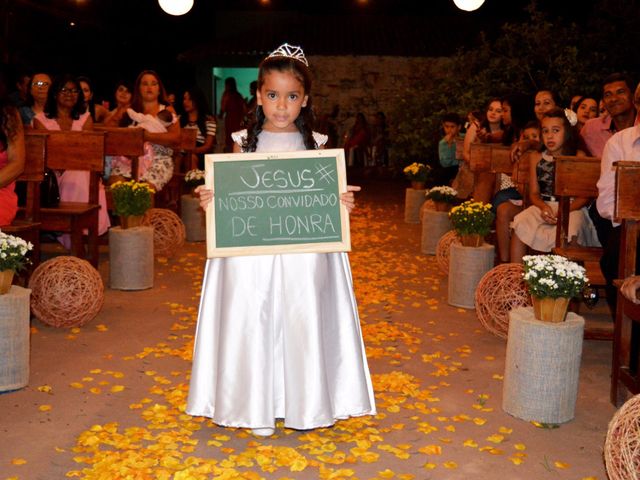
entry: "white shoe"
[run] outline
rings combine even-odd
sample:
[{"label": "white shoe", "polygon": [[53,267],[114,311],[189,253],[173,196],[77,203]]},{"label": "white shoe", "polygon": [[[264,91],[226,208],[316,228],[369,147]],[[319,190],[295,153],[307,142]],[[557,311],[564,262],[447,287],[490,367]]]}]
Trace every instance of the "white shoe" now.
[{"label": "white shoe", "polygon": [[276,429],[267,427],[268,428],[257,428],[251,429],[252,434],[256,436],[263,437],[269,437],[275,434],[275,430]]}]

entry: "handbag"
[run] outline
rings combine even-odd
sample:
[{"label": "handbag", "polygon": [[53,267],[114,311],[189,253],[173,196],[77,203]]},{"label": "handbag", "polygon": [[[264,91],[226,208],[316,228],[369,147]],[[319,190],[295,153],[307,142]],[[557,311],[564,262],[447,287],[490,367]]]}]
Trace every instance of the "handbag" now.
[{"label": "handbag", "polygon": [[54,171],[48,168],[45,168],[44,175],[44,179],[40,185],[40,207],[49,208],[58,207],[60,200],[60,196],[57,178]]}]

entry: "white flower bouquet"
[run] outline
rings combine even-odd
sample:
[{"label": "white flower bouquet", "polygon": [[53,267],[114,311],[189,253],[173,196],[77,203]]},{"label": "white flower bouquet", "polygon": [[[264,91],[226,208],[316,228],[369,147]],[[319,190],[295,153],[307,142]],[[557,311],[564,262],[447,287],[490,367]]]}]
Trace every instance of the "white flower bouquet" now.
[{"label": "white flower bouquet", "polygon": [[8,270],[17,271],[21,270],[29,261],[26,257],[27,253],[34,247],[31,243],[24,240],[22,238],[10,235],[0,232],[0,271]]},{"label": "white flower bouquet", "polygon": [[532,296],[539,298],[570,298],[579,296],[589,281],[584,268],[576,263],[571,261],[564,257],[556,255],[530,255],[523,257],[524,269],[523,278]]},{"label": "white flower bouquet", "polygon": [[205,171],[197,169],[187,171],[184,178],[185,183],[192,188],[196,187],[205,183]]},{"label": "white flower bouquet", "polygon": [[457,196],[458,192],[451,187],[447,186],[436,186],[427,191],[425,195],[427,199],[431,199],[435,202],[453,203]]}]

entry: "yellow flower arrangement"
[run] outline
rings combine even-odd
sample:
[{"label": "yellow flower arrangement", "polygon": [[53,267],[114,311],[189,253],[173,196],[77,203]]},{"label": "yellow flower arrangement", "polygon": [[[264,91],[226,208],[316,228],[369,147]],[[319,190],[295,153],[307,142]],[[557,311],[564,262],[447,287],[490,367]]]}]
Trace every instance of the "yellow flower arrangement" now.
[{"label": "yellow flower arrangement", "polygon": [[132,180],[124,182],[119,181],[111,185],[110,189],[112,193],[115,214],[121,216],[142,216],[151,206],[151,201],[154,190],[148,183]]},{"label": "yellow flower arrangement", "polygon": [[418,182],[426,182],[430,171],[431,167],[421,163],[414,162],[403,169],[403,173],[404,173],[408,180]]},{"label": "yellow flower arrangement", "polygon": [[460,205],[452,208],[449,215],[454,230],[460,235],[478,234],[485,237],[489,232],[494,218],[494,214],[491,210],[491,204],[487,204],[470,200],[464,202]]}]

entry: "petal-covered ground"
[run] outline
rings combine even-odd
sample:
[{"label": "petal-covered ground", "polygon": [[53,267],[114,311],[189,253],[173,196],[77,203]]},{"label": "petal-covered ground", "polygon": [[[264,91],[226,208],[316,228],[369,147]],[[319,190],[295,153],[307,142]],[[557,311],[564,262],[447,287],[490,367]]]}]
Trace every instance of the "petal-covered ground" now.
[{"label": "petal-covered ground", "polygon": [[[439,272],[435,258],[419,253],[421,226],[403,223],[403,186],[393,182],[369,181],[360,195],[358,208],[351,219],[353,250],[350,257],[379,415],[341,421],[331,428],[303,432],[279,428],[276,436],[263,440],[242,429],[219,428],[206,419],[190,417],[184,413],[197,308],[204,261],[204,244],[188,244],[176,258],[157,260],[155,288],[140,292],[106,291],[105,306],[97,318],[80,329],[58,330],[32,322],[31,384],[23,390],[0,395],[0,479],[261,479],[592,479],[606,480],[602,452],[607,423],[615,410],[608,400],[611,344],[604,342],[585,341],[575,420],[560,426],[533,424],[509,416],[500,408],[506,343],[484,330],[472,311],[447,305],[447,278]],[[108,282],[107,255],[103,255],[102,276]],[[587,316],[603,316],[601,310],[582,312]]]}]

